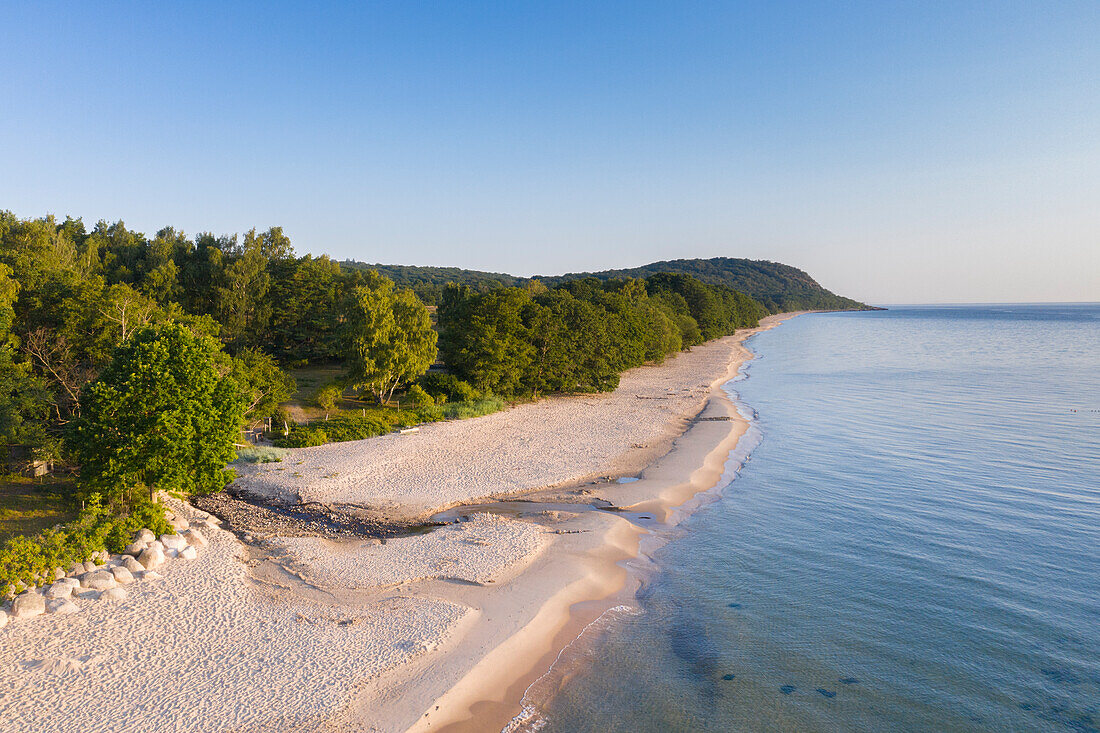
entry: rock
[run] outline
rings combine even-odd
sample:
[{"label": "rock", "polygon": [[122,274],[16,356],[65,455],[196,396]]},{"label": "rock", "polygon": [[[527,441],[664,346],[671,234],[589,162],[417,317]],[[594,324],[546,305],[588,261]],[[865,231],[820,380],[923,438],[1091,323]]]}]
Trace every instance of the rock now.
[{"label": "rock", "polygon": [[158,572],[154,570],[147,570],[143,575],[143,579],[148,580],[158,580],[163,578],[164,576]]},{"label": "rock", "polygon": [[135,579],[130,570],[125,567],[120,566],[111,568],[110,572],[112,573],[117,583],[124,585],[134,582]]},{"label": "rock", "polygon": [[179,553],[179,557],[186,560],[193,560],[197,558],[198,554],[196,548],[193,546],[187,546]]},{"label": "rock", "polygon": [[183,529],[189,526],[189,521],[185,519],[178,517],[174,517],[169,520],[169,524],[178,531],[178,530]]},{"label": "rock", "polygon": [[125,600],[127,596],[126,590],[120,587],[115,587],[103,591],[99,596],[100,600],[113,601],[118,601]]},{"label": "rock", "polygon": [[80,582],[78,577],[66,577],[58,580],[55,584],[64,584],[68,585],[73,588],[77,588],[80,587]]},{"label": "rock", "polygon": [[147,547],[147,543],[135,541],[127,546],[123,552],[128,556],[136,557]]},{"label": "rock", "polygon": [[180,535],[161,535],[160,541],[166,550],[182,550],[187,544],[187,540]]},{"label": "rock", "polygon": [[138,562],[147,570],[151,570],[164,564],[165,560],[165,556],[163,550],[154,544],[144,550],[137,558]]},{"label": "rock", "polygon": [[165,550],[165,546],[158,540],[153,540],[148,544],[147,548],[156,548],[163,552]]},{"label": "rock", "polygon": [[135,533],[134,541],[146,544],[153,542],[156,538],[152,531],[146,529],[142,529]]},{"label": "rock", "polygon": [[13,620],[17,620],[29,618],[43,614],[46,610],[45,601],[44,597],[33,591],[19,594],[12,602],[11,617]]},{"label": "rock", "polygon": [[59,580],[66,577],[66,572],[60,567],[56,567],[53,572],[53,576],[54,580]]},{"label": "rock", "polygon": [[189,544],[197,548],[207,547],[208,542],[198,529],[188,529],[183,534]]},{"label": "rock", "polygon": [[73,577],[80,575],[86,572],[83,563],[79,563],[73,562],[69,567],[67,572],[68,576]]},{"label": "rock", "polygon": [[51,585],[45,589],[44,597],[48,600],[63,600],[71,597],[73,590],[72,584],[58,582]]},{"label": "rock", "polygon": [[123,561],[121,566],[132,573],[143,571],[146,568],[134,557],[126,556]]},{"label": "rock", "polygon": [[117,584],[115,577],[110,571],[104,570],[97,570],[81,577],[81,586],[87,588],[100,591],[115,587]]},{"label": "rock", "polygon": [[8,622],[9,618],[7,611],[0,609],[0,629],[6,626]]},{"label": "rock", "polygon": [[167,559],[176,559],[179,555],[179,551],[175,549],[169,549],[164,552]]},{"label": "rock", "polygon": [[53,614],[68,615],[79,611],[80,607],[69,598],[50,600],[47,605],[47,612]]},{"label": "rock", "polygon": [[94,572],[97,568],[96,563],[89,561],[85,561],[83,565],[85,572]]}]

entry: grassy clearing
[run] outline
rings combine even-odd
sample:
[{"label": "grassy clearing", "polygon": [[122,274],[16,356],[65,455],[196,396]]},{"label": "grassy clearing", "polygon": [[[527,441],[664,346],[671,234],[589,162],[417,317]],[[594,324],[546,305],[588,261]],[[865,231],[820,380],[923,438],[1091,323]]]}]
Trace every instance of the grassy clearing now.
[{"label": "grassy clearing", "polygon": [[80,510],[64,498],[64,494],[71,486],[70,482],[51,478],[34,480],[17,476],[2,476],[0,480],[0,543],[16,535],[34,535],[57,524],[73,521],[78,515]]},{"label": "grassy clearing", "polygon": [[267,446],[253,446],[237,450],[237,461],[249,463],[268,463],[281,462],[288,452],[282,448]]}]

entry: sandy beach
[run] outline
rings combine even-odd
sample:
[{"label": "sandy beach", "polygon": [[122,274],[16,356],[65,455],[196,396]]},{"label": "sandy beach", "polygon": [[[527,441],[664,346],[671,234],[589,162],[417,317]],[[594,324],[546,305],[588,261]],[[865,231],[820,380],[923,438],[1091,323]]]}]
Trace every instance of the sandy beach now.
[{"label": "sandy beach", "polygon": [[[554,508],[476,514],[433,531],[390,539],[339,542],[313,537],[267,537],[245,544],[225,528],[208,531],[210,543],[195,560],[173,560],[162,571],[163,577],[132,583],[125,601],[79,600],[80,612],[14,621],[0,631],[0,731],[134,731],[154,729],[206,731],[331,731],[500,730],[518,711],[523,691],[580,629],[632,588],[624,561],[637,555],[645,529],[625,516],[590,509],[593,502],[644,513],[666,523],[677,523],[694,496],[716,485],[746,424],[721,388],[750,354],[741,344],[756,328],[700,346],[658,365],[630,370],[614,393],[553,398],[479,418],[426,425],[418,433],[294,450],[281,463],[250,466],[238,478],[239,487],[274,501],[350,505],[385,520],[415,523],[449,507],[521,496],[555,504]],[[792,314],[766,318],[760,328],[770,328]]]}]

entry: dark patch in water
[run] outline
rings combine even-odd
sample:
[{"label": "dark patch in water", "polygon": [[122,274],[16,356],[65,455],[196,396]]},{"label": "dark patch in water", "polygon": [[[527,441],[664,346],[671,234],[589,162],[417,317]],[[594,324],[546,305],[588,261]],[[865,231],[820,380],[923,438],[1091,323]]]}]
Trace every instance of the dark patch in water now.
[{"label": "dark patch in water", "polygon": [[1035,705],[1028,703],[1019,703],[1019,708],[1026,711],[1030,711],[1035,709]]},{"label": "dark patch in water", "polygon": [[784,685],[779,688],[781,693],[785,695],[789,695],[796,691],[797,687],[793,685]]},{"label": "dark patch in water", "polygon": [[738,609],[742,607],[742,604],[738,603],[730,603],[726,606],[734,609]]},{"label": "dark patch in water", "polygon": [[846,677],[844,678],[840,678],[839,682],[846,685],[859,684],[859,679],[851,677]]},{"label": "dark patch in water", "polygon": [[1072,672],[1067,670],[1042,668],[1040,672],[1053,682],[1060,684],[1079,684],[1082,680]]},{"label": "dark patch in water", "polygon": [[821,688],[817,688],[816,691],[823,696],[827,698],[834,698],[837,692],[828,690]]},{"label": "dark patch in water", "polygon": [[722,676],[722,680],[726,681],[730,681],[736,678],[734,674],[726,674]]}]

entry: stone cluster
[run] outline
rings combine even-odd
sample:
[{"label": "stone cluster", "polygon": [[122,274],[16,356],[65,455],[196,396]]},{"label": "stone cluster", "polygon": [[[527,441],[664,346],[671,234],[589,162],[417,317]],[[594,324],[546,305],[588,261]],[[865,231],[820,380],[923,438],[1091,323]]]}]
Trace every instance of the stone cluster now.
[{"label": "stone cluster", "polygon": [[189,520],[169,512],[167,517],[177,534],[163,534],[158,538],[148,529],[140,529],[121,555],[111,555],[104,551],[95,553],[89,561],[71,564],[67,569],[57,568],[54,572],[54,582],[39,589],[26,589],[0,610],[0,629],[12,621],[19,621],[47,614],[69,614],[81,611],[80,601],[121,601],[127,598],[126,586],[137,581],[158,579],[164,576],[157,570],[173,560],[195,560],[199,549],[209,544],[201,532],[217,528],[219,521],[202,511]]}]

